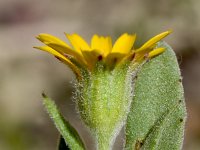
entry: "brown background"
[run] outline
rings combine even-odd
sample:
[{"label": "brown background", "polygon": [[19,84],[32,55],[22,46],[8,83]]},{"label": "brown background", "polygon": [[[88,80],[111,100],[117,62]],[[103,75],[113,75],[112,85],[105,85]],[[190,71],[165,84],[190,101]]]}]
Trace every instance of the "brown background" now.
[{"label": "brown background", "polygon": [[[58,133],[56,129],[43,108],[41,98],[41,92],[44,91],[55,100],[66,117],[77,129],[87,144],[88,148],[92,150],[93,143],[87,131],[80,122],[79,118],[74,107],[71,97],[72,87],[70,82],[73,78],[73,74],[68,68],[46,53],[34,49],[31,47],[41,45],[34,37],[41,32],[50,33],[59,37],[65,39],[63,32],[72,33],[78,33],[88,40],[95,33],[103,35],[111,35],[114,39],[122,33],[126,32],[133,33],[137,33],[137,45],[140,45],[149,38],[159,33],[168,29],[173,29],[173,33],[166,40],[173,48],[176,52],[178,57],[182,72],[188,113],[188,117],[184,145],[184,150],[200,150],[200,45],[200,0],[194,0],[108,0],[31,0],[0,0],[0,150],[55,150]],[[122,137],[119,137],[115,149],[120,149]]]}]

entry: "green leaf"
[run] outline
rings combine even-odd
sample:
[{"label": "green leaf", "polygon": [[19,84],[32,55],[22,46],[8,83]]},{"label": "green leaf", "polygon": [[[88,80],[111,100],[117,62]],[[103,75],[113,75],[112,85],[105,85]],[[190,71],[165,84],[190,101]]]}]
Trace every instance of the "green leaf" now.
[{"label": "green leaf", "polygon": [[54,122],[58,130],[63,137],[65,141],[71,150],[85,150],[84,145],[81,139],[76,130],[72,127],[68,121],[66,121],[59,111],[55,103],[43,93],[44,102],[44,106],[45,106],[50,116]]},{"label": "green leaf", "polygon": [[186,118],[186,110],[185,106],[183,89],[182,84],[182,79],[180,73],[179,66],[175,54],[171,48],[164,42],[161,42],[157,45],[160,47],[165,47],[166,51],[160,55],[152,59],[144,65],[138,74],[135,83],[134,99],[133,100],[130,112],[127,119],[126,130],[126,137],[125,150],[138,150],[142,149],[147,150],[180,150],[182,147],[184,132],[184,126]]}]

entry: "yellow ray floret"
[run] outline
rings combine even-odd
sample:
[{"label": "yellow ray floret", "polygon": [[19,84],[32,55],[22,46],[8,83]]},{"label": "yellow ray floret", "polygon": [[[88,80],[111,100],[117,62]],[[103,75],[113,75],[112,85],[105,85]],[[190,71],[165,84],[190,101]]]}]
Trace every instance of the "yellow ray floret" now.
[{"label": "yellow ray floret", "polygon": [[67,46],[68,47],[69,47],[65,42],[56,37],[49,34],[42,33],[40,34],[36,37],[36,38],[42,42],[46,44],[51,43],[56,43]]},{"label": "yellow ray floret", "polygon": [[56,51],[62,54],[65,54],[75,57],[75,59],[78,59],[81,63],[85,64],[87,62],[85,62],[83,57],[81,51],[71,49],[69,45],[63,41],[58,38],[55,37],[49,34],[40,34],[36,37],[38,39],[42,42]]},{"label": "yellow ray floret", "polygon": [[155,36],[149,40],[138,49],[135,51],[138,52],[151,48],[155,46],[155,44],[164,38],[172,32],[171,30],[164,32]]},{"label": "yellow ray floret", "polygon": [[80,52],[83,50],[91,51],[90,50],[90,48],[86,41],[80,36],[77,34],[70,34],[72,35],[65,33],[66,36],[74,48],[76,50]]},{"label": "yellow ray floret", "polygon": [[165,48],[161,47],[159,48],[157,48],[153,50],[150,52],[149,53],[148,57],[150,57],[150,58],[162,53],[163,52],[165,51]]},{"label": "yellow ray floret", "polygon": [[[125,61],[139,61],[143,60],[147,57],[151,58],[163,52],[166,48],[159,47],[155,48],[157,42],[158,42],[172,32],[170,31],[166,31],[152,38],[144,44],[138,49],[134,49],[134,45],[136,38],[136,34],[129,34],[125,33],[120,36],[112,46],[112,41],[111,37],[107,36],[102,36],[94,35],[91,39],[91,44],[89,45],[82,37],[77,34],[65,34],[70,43],[71,43],[72,47],[70,47],[67,43],[63,41],[58,38],[48,34],[41,34],[37,36],[37,38],[47,46],[37,47],[35,48],[46,51],[52,54],[71,67],[74,72],[78,73],[79,67],[85,68],[89,70],[94,70],[95,65],[98,61],[102,61],[106,65],[112,67]],[[73,64],[71,61],[73,58]]]},{"label": "yellow ray floret", "polygon": [[53,49],[47,46],[42,46],[40,47],[34,47],[34,48],[48,52],[52,54],[57,58],[63,62],[64,63],[68,65],[76,75],[80,76],[80,71],[69,59]]},{"label": "yellow ray floret", "polygon": [[108,37],[99,36],[95,34],[92,38],[91,41],[91,49],[96,50],[100,50],[103,57],[105,57],[111,52],[112,48],[112,41],[111,37],[107,36]]},{"label": "yellow ray floret", "polygon": [[135,33],[134,35],[129,35],[126,33],[122,35],[117,39],[117,40],[114,45],[112,51],[112,53],[119,53],[128,54],[131,50],[135,41],[136,37]]}]

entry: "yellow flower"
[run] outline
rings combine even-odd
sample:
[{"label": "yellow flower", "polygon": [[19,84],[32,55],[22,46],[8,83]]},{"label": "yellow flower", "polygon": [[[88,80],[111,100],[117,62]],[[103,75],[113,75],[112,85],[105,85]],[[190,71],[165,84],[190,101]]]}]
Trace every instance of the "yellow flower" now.
[{"label": "yellow flower", "polygon": [[64,63],[70,66],[70,67],[79,77],[80,73],[80,67],[85,68],[90,71],[94,69],[97,62],[101,61],[107,66],[115,66],[125,61],[129,61],[138,62],[143,60],[146,58],[150,58],[162,53],[165,49],[161,47],[156,47],[156,43],[168,35],[172,31],[166,31],[152,38],[139,48],[135,50],[134,45],[136,38],[136,34],[130,34],[124,33],[118,38],[114,44],[112,44],[112,39],[108,36],[102,36],[94,35],[91,40],[91,44],[88,44],[82,37],[77,34],[65,34],[71,45],[70,46],[65,42],[56,37],[49,34],[39,34],[36,38],[45,44],[46,46],[34,47],[41,50],[46,51],[52,54]]},{"label": "yellow flower", "polygon": [[95,140],[97,144],[97,149],[111,149],[117,135],[125,123],[134,97],[135,80],[138,72],[141,68],[145,61],[163,52],[165,48],[156,44],[161,40],[168,35],[172,31],[166,31],[152,38],[139,48],[135,48],[134,45],[137,35],[124,33],[113,43],[111,37],[95,35],[91,38],[91,43],[89,44],[80,36],[77,34],[65,34],[70,43],[70,45],[56,37],[48,34],[39,34],[36,38],[46,45],[39,47],[34,47],[36,48],[50,53],[67,65],[73,70],[77,78],[74,85],[75,89],[74,94],[74,98],[81,118],[89,128],[95,137]]}]

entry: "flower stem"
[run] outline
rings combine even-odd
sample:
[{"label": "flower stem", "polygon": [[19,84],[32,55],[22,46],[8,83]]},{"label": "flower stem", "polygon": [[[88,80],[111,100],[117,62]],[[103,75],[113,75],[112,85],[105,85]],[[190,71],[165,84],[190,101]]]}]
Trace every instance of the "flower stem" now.
[{"label": "flower stem", "polygon": [[99,134],[97,138],[97,150],[111,150],[112,148],[112,143],[113,145],[112,140],[110,136],[111,135],[109,135],[105,133],[101,134]]}]

